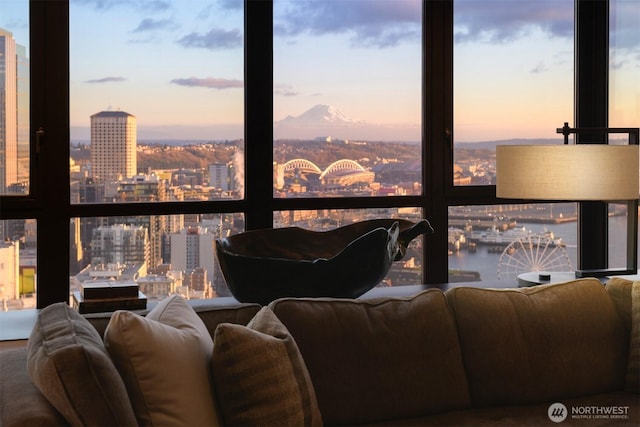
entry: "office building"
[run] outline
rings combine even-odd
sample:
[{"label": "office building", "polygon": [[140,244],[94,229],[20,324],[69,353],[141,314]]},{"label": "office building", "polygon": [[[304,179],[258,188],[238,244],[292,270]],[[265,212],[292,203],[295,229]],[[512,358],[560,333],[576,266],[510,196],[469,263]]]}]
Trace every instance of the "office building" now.
[{"label": "office building", "polygon": [[[206,271],[206,277],[210,279],[214,277],[215,259],[214,253],[215,241],[215,235],[209,232],[206,228],[194,228],[184,229],[179,233],[171,234],[171,264],[174,270],[189,272],[196,270],[201,267]],[[202,284],[197,287],[200,290],[205,290]]]},{"label": "office building", "polygon": [[94,266],[102,264],[119,264],[123,265],[142,264],[140,263],[148,264],[150,253],[150,247],[147,229],[141,226],[133,227],[119,224],[110,226],[101,226],[93,230],[93,237],[91,243],[91,264]]},{"label": "office building", "polygon": [[122,111],[102,111],[91,116],[91,159],[92,177],[98,182],[116,181],[136,175],[137,164],[136,155],[137,136],[136,117],[130,114]]},{"label": "office building", "polygon": [[26,55],[25,47],[17,44],[11,33],[0,28],[0,194],[14,193],[24,193],[28,191],[29,168],[29,61]]}]

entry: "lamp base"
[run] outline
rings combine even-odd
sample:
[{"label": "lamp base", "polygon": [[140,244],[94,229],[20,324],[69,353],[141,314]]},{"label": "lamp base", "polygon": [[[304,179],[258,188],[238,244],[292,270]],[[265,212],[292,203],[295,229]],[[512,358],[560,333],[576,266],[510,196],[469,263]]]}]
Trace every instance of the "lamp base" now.
[{"label": "lamp base", "polygon": [[612,276],[629,275],[633,275],[638,273],[638,269],[622,268],[614,268],[612,269],[596,269],[576,270],[575,275],[576,278],[594,277],[599,278]]}]

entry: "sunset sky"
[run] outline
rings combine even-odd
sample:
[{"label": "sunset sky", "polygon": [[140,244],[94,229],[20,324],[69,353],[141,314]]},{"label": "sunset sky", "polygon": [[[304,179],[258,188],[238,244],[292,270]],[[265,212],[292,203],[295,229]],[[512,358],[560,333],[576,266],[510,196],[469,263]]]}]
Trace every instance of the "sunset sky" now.
[{"label": "sunset sky", "polygon": [[[139,138],[161,138],[228,139],[242,137],[243,93],[243,2],[239,0],[202,1],[198,0],[71,0],[71,122],[73,139],[88,136],[89,116],[101,110],[120,109],[138,117]],[[276,0],[274,8],[274,121],[301,114],[317,104],[332,105],[350,117],[374,125],[377,132],[394,135],[399,139],[419,140],[420,121],[420,36],[421,0]],[[462,0],[455,2],[455,141],[476,141],[515,138],[555,138],[555,128],[572,119],[573,77],[573,0]],[[638,0],[612,0],[611,126],[640,126],[640,6]],[[13,32],[17,43],[28,45],[26,0],[0,0],[0,26]]]}]

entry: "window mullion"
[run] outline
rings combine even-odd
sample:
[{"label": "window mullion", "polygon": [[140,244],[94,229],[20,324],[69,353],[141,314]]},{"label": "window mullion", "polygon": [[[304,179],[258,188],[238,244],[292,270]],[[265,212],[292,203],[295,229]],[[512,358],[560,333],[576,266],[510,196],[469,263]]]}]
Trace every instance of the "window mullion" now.
[{"label": "window mullion", "polygon": [[245,1],[245,166],[245,196],[248,206],[245,215],[246,229],[271,228],[273,224],[273,182],[270,178],[273,174],[273,1]]},{"label": "window mullion", "polygon": [[36,196],[47,208],[36,212],[37,228],[37,260],[38,272],[37,307],[42,308],[55,302],[69,301],[69,211],[70,205],[69,180],[69,1],[51,2],[31,1],[30,6],[32,99],[31,104],[31,142],[35,142],[35,132],[44,129],[44,139],[37,155],[37,181]]}]

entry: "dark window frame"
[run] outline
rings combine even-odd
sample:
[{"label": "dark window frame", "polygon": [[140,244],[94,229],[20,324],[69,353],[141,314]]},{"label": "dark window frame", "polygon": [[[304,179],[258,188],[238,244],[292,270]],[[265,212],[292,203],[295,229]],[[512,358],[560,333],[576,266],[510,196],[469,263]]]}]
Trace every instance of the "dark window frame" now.
[{"label": "dark window frame", "polygon": [[[263,117],[273,117],[273,3],[269,0],[245,0],[245,146],[246,178],[245,199],[227,201],[142,203],[77,205],[70,203],[69,172],[69,1],[46,2],[30,0],[31,122],[31,195],[0,197],[1,220],[36,218],[38,258],[37,308],[42,308],[57,301],[69,301],[69,224],[72,217],[136,215],[166,215],[188,213],[244,213],[247,229],[270,228],[273,223],[273,212],[281,210],[377,208],[382,207],[419,207],[435,227],[435,234],[427,236],[424,242],[423,283],[446,283],[448,279],[447,241],[448,207],[462,205],[503,204],[509,201],[495,199],[495,186],[476,186],[462,187],[453,185],[453,0],[423,0],[422,95],[422,122],[423,194],[418,196],[403,196],[360,198],[274,198],[272,186],[273,145],[261,143],[273,139],[273,125]],[[593,2],[586,0],[576,0],[576,38],[586,50],[588,43],[608,46],[608,26],[604,32],[600,23],[593,21],[580,5]],[[600,86],[609,84],[607,73],[589,72],[586,66],[580,76]],[[594,40],[579,36],[595,31],[598,35]],[[608,0],[602,0],[600,7],[606,10],[608,23]],[[606,111],[609,100],[596,98]],[[586,228],[601,219],[582,221]],[[577,93],[574,105],[580,98]]]}]

